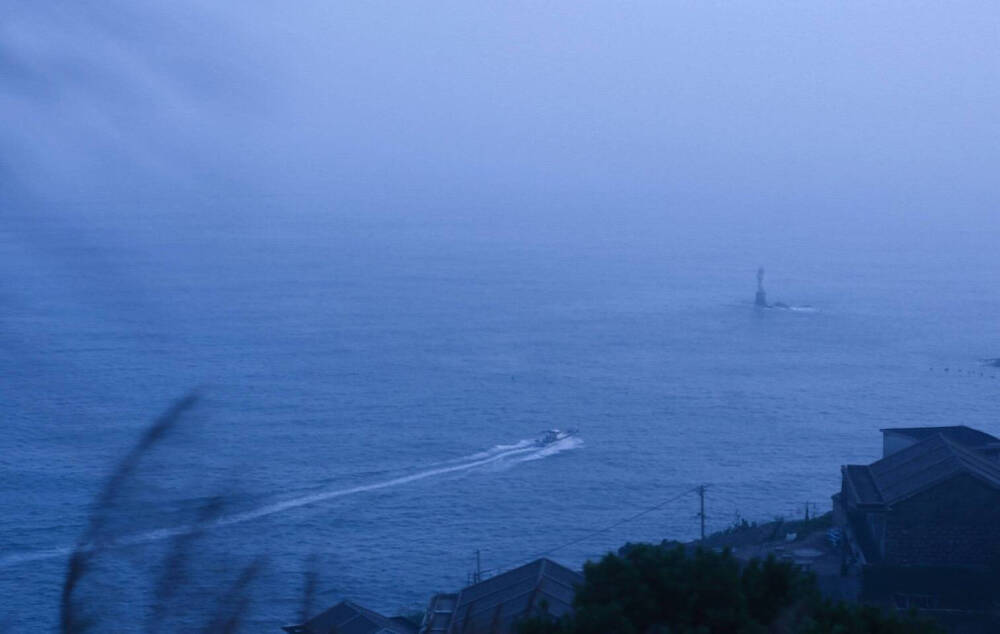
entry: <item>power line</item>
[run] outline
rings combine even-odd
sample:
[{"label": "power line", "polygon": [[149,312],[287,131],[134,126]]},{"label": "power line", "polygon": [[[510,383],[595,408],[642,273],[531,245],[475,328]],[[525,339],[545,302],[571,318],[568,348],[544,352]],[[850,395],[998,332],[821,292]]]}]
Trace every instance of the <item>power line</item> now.
[{"label": "power line", "polygon": [[661,502],[654,506],[645,509],[628,517],[622,519],[602,528],[590,532],[578,538],[569,541],[535,555],[521,561],[528,562],[547,556],[568,547],[582,542],[595,536],[606,532],[644,516],[661,509],[665,506],[699,490],[699,486],[685,491],[675,496]]}]

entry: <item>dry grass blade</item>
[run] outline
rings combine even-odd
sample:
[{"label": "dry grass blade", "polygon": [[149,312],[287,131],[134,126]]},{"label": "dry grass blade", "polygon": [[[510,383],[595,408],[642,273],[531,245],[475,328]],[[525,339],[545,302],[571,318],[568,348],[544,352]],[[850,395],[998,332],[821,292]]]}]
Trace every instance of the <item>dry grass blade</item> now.
[{"label": "dry grass blade", "polygon": [[123,486],[133,475],[141,460],[181,419],[198,402],[197,394],[190,394],[176,402],[148,428],[139,441],[118,464],[109,478],[91,511],[87,529],[81,537],[69,559],[61,596],[60,611],[60,629],[63,634],[83,634],[95,624],[95,619],[82,614],[74,599],[74,593],[87,573],[91,558],[102,549],[105,542],[104,528],[109,510],[114,504]]}]

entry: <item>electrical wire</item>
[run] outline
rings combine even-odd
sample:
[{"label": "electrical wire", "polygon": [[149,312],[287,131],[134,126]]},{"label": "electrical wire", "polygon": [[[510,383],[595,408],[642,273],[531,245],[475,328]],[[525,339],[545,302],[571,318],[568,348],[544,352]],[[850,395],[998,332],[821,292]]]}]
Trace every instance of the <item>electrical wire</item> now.
[{"label": "electrical wire", "polygon": [[585,541],[595,536],[609,531],[640,518],[653,512],[661,509],[667,505],[699,490],[695,487],[643,510],[628,517],[624,518],[604,527],[590,532],[584,535],[554,547],[500,570],[509,570],[523,563],[531,562],[543,557],[546,557],[558,551]]}]

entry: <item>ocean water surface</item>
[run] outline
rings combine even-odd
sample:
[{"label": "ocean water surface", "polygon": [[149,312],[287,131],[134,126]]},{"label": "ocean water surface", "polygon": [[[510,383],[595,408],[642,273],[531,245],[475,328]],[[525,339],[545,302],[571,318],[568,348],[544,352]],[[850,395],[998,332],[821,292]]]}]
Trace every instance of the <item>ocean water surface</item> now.
[{"label": "ocean water surface", "polygon": [[[996,232],[947,228],[786,227],[779,231],[693,221],[679,227],[652,218],[602,216],[587,222],[543,222],[524,214],[471,219],[459,215],[349,214],[323,209],[61,210],[10,215],[0,236],[2,311],[0,315],[0,627],[54,631],[68,551],[87,527],[92,503],[115,464],[170,403],[194,390],[201,401],[140,463],[105,523],[124,542],[104,554],[86,589],[96,611],[128,632],[148,617],[152,584],[174,539],[214,499],[211,524],[194,538],[186,584],[198,589],[260,557],[248,631],[274,632],[300,615],[306,569],[316,571],[318,608],[346,597],[387,613],[419,611],[433,592],[456,590],[467,581],[477,549],[487,570],[514,566],[542,553],[575,566],[627,541],[695,538],[699,531],[697,486],[705,484],[708,529],[722,529],[739,518],[801,517],[807,502],[828,511],[842,465],[878,458],[882,427],[963,424],[1000,434],[996,408],[1000,373],[983,368],[978,359],[999,355]],[[766,266],[769,297],[799,310],[759,310],[752,306],[757,266]],[[578,436],[541,449],[530,442],[543,429],[578,427]],[[594,531],[666,501],[660,509],[599,534]]]}]

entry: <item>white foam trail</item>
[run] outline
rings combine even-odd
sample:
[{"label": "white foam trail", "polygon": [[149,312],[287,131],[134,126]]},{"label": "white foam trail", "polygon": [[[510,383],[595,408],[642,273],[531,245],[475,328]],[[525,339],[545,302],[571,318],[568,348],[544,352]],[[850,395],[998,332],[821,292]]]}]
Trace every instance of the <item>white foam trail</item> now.
[{"label": "white foam trail", "polygon": [[73,552],[73,548],[67,547],[63,547],[46,550],[22,553],[6,556],[0,559],[0,568],[25,563],[68,556]]},{"label": "white foam trail", "polygon": [[455,465],[433,469],[376,483],[309,495],[266,506],[255,510],[237,514],[221,519],[210,525],[214,527],[229,526],[323,501],[360,493],[373,491],[396,486],[450,473],[459,472],[494,463],[509,457],[544,450],[532,445],[508,450],[480,459]]},{"label": "white foam trail", "polygon": [[525,462],[542,459],[559,453],[577,448],[583,445],[583,440],[576,436],[571,436],[551,444],[547,445],[532,453],[520,457],[514,462]]},{"label": "white foam trail", "polygon": [[[204,525],[188,525],[161,529],[124,537],[107,544],[101,544],[104,549],[160,541],[200,531],[240,524],[305,506],[333,499],[402,485],[434,477],[468,470],[496,463],[508,458],[517,457],[516,462],[539,459],[582,445],[582,440],[572,437],[540,448],[530,439],[511,445],[499,445],[489,450],[470,456],[471,460],[370,484],[312,494],[272,504],[248,511],[227,516]],[[0,557],[0,568],[36,561],[68,556],[74,551],[71,546],[40,551],[20,553]]]},{"label": "white foam trail", "polygon": [[484,459],[502,453],[508,452],[512,450],[535,447],[537,446],[535,441],[526,439],[514,444],[504,445],[497,445],[487,450],[448,460],[437,463],[441,465],[448,464],[463,463],[469,461],[475,461]]}]

